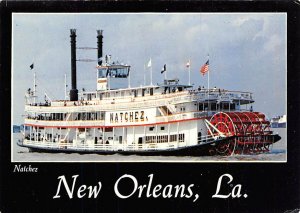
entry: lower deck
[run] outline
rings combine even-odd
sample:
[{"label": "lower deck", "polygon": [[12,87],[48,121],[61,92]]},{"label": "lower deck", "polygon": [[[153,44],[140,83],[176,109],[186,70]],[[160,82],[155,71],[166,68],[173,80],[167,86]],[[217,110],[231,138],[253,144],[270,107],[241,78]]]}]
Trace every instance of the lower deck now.
[{"label": "lower deck", "polygon": [[30,126],[24,127],[24,140],[22,141],[22,145],[27,146],[54,149],[87,150],[122,151],[166,150],[205,144],[214,140],[212,136],[208,135],[204,120],[192,120],[194,121],[170,123],[158,125],[142,126],[105,127],[83,128],[44,127]]}]

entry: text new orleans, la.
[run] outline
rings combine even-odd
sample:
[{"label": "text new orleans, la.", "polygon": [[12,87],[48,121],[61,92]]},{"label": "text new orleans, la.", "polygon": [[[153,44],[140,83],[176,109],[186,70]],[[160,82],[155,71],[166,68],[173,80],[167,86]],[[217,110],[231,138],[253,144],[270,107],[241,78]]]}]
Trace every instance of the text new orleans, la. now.
[{"label": "text new orleans, la.", "polygon": [[[138,198],[144,197],[149,198],[180,198],[192,199],[194,203],[199,197],[199,192],[195,192],[196,189],[195,184],[190,184],[186,185],[184,184],[174,185],[170,184],[166,185],[158,184],[154,185],[153,183],[154,175],[152,174],[148,175],[148,180],[147,184],[140,184],[135,176],[128,174],[124,174],[115,182],[114,187],[114,191],[115,195],[121,199],[125,199],[133,197]],[[80,185],[76,182],[79,175],[73,175],[72,177],[71,184],[69,184],[65,176],[63,175],[58,177],[58,184],[56,193],[53,197],[53,199],[57,199],[61,197],[61,190],[63,189],[67,192],[67,196],[71,199],[75,197],[80,198],[86,197],[91,198],[97,198],[99,195],[102,188],[102,184],[100,180],[97,184],[93,186],[84,185]],[[232,175],[228,174],[224,174],[219,177],[216,189],[215,194],[210,197],[214,198],[218,198],[222,199],[231,198],[247,198],[248,194],[242,194],[242,185],[238,184],[234,185]],[[123,185],[128,186],[128,185],[132,186],[128,191],[124,191]]]}]

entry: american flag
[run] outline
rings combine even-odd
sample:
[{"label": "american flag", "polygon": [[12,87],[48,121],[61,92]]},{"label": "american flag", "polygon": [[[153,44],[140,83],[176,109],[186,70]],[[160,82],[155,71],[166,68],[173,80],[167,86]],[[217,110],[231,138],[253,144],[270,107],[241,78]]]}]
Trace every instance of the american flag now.
[{"label": "american flag", "polygon": [[207,60],[207,62],[201,67],[200,71],[204,77],[205,73],[209,71],[209,60]]}]

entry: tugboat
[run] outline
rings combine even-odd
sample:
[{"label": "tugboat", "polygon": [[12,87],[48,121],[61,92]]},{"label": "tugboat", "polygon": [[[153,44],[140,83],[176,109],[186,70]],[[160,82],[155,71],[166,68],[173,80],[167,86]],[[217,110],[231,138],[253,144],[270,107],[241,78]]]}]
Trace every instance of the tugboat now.
[{"label": "tugboat", "polygon": [[200,88],[195,89],[189,84],[181,84],[178,79],[166,79],[160,84],[155,85],[151,84],[146,86],[111,89],[110,78],[121,79],[128,78],[130,74],[130,65],[124,64],[112,60],[111,56],[103,56],[102,50],[103,42],[103,30],[97,30],[97,53],[98,58],[96,86],[96,91],[88,92],[84,91],[78,92],[76,85],[76,29],[70,29],[71,43],[71,78],[72,86],[69,100],[48,100],[43,103],[36,103],[35,87],[26,93],[25,118],[23,133],[23,138],[18,142],[18,146],[27,147],[30,151],[47,152],[71,152],[111,154],[115,153],[130,154],[153,155],[220,155],[253,154],[269,152],[272,144],[278,141],[282,138],[270,130],[270,123],[262,112],[254,112],[252,108],[253,96],[252,92],[232,91],[214,88],[210,89]]}]

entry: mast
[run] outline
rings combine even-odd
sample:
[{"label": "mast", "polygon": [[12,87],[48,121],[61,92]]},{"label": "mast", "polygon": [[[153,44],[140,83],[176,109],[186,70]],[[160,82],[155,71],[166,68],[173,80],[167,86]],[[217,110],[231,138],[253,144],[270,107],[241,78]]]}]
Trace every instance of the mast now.
[{"label": "mast", "polygon": [[150,75],[151,75],[150,78],[151,78],[150,82],[151,86],[153,85],[152,80],[152,61],[150,57],[150,62],[149,64],[148,62],[148,67],[150,63]]},{"label": "mast", "polygon": [[[210,110],[209,99],[210,90],[209,87],[209,77],[210,73],[209,66],[208,64],[208,112]],[[208,59],[209,62],[209,53],[207,57]]]},{"label": "mast", "polygon": [[33,99],[34,97],[33,102],[36,103],[36,85],[37,87],[36,82],[36,73],[34,70],[34,74],[33,85],[34,83],[33,88]]},{"label": "mast", "polygon": [[64,81],[65,96],[65,100],[67,100],[68,97],[67,92],[67,76],[65,73],[64,78],[65,76]]},{"label": "mast", "polygon": [[131,81],[130,76],[130,72],[128,75],[128,88],[131,88],[131,82],[130,79]]},{"label": "mast", "polygon": [[191,85],[190,72],[190,65],[191,67],[190,58],[188,61],[188,68],[189,76],[189,80],[188,84]]},{"label": "mast", "polygon": [[146,84],[146,65],[144,63],[144,87]]}]

